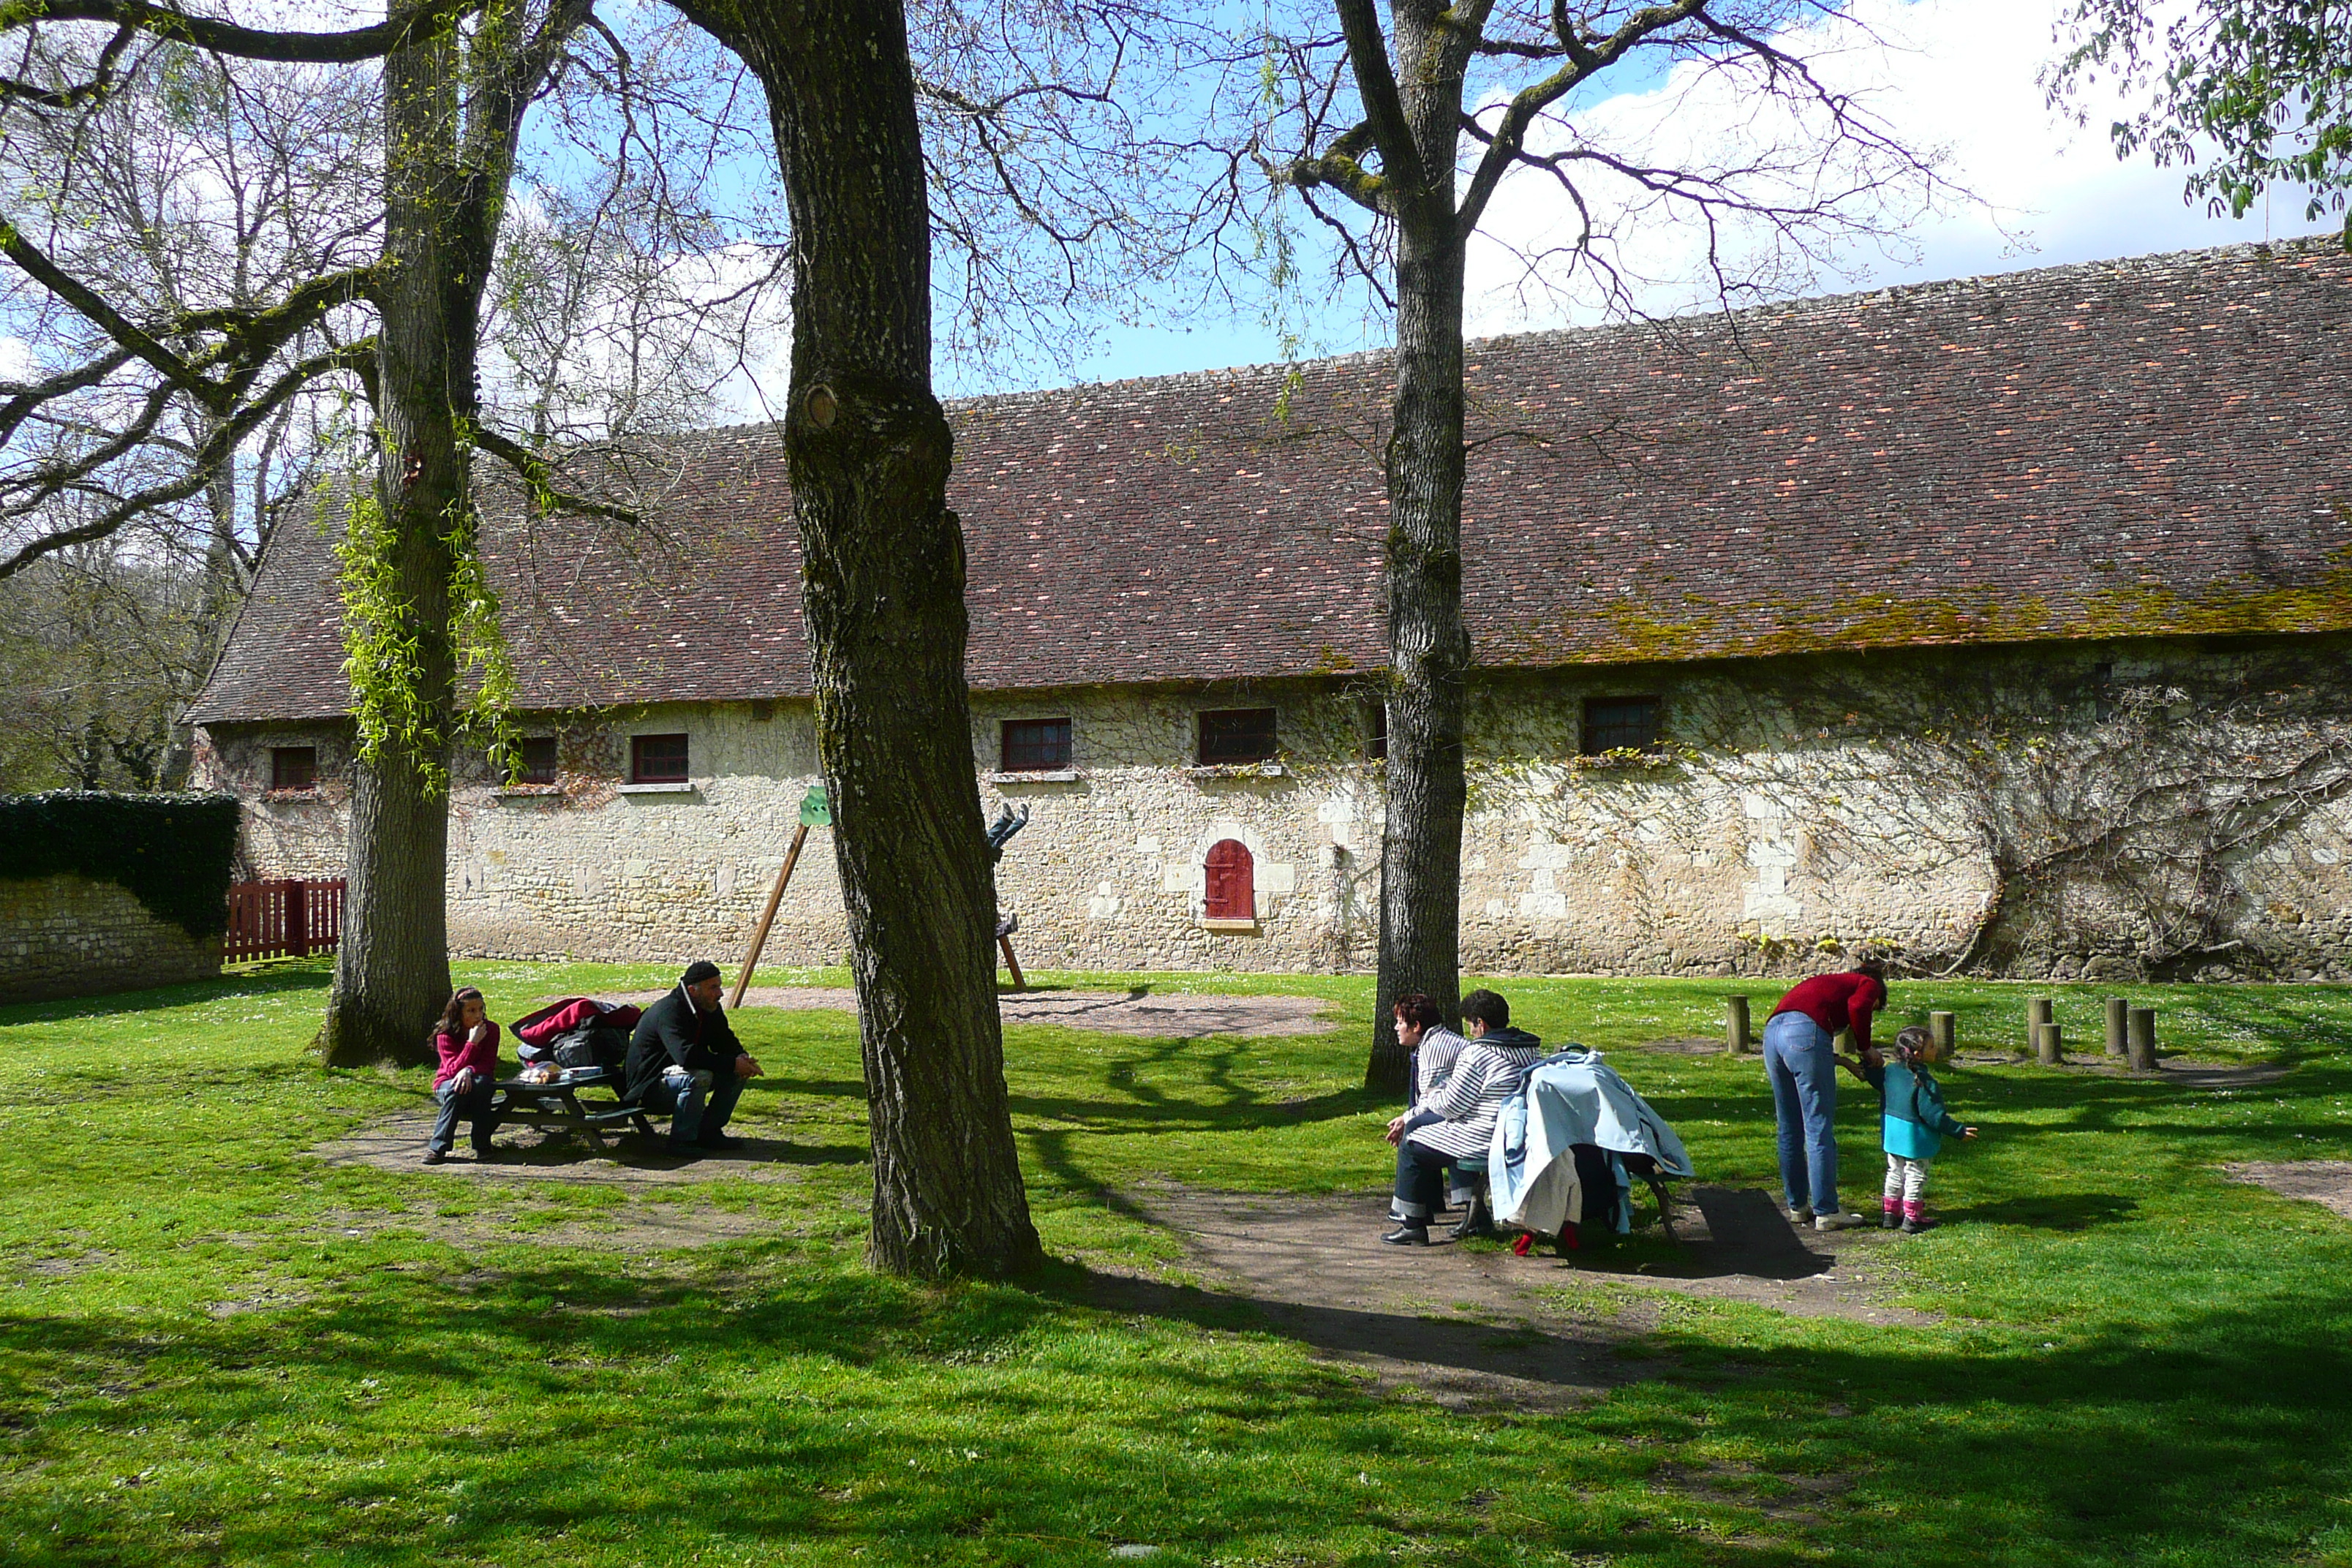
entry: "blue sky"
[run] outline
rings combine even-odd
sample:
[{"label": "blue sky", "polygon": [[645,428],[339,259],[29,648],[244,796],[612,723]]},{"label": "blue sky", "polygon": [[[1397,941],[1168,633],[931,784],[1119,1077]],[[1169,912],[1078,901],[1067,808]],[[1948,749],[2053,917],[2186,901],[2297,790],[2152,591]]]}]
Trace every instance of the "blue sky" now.
[{"label": "blue sky", "polygon": [[[2341,219],[2305,220],[2299,194],[2281,192],[2242,221],[2216,218],[2181,201],[2181,171],[2116,161],[2105,132],[2113,100],[2089,102],[2091,124],[2080,128],[2045,107],[2036,74],[2053,52],[2059,0],[1861,0],[1856,7],[1895,47],[1848,51],[1830,67],[1874,98],[1876,110],[1912,146],[1944,148],[1951,172],[1979,198],[1909,226],[1895,255],[1864,248],[1790,286],[1790,293],[1825,293],[2332,231]],[[1118,325],[1101,331],[1099,348],[1080,361],[1078,380],[1153,375],[1281,360],[1283,346],[1273,328],[1243,318],[1176,328]],[[1597,314],[1575,296],[1525,300],[1502,286],[1510,267],[1497,246],[1473,260],[1472,331],[1478,335],[1587,322]],[[1314,351],[1339,352],[1385,344],[1389,327],[1343,290],[1297,324]],[[1517,193],[1499,228],[1529,247],[1559,230],[1564,205],[1531,182]],[[942,365],[942,381],[964,393],[1069,380],[1067,375],[999,371],[970,376]],[[1593,101],[1588,112],[1634,114],[1661,101],[1668,86],[1653,77]],[[1652,289],[1641,308],[1663,315],[1705,306],[1704,291],[1683,283]],[[1706,145],[1706,104],[1676,103],[1677,133]]]}]

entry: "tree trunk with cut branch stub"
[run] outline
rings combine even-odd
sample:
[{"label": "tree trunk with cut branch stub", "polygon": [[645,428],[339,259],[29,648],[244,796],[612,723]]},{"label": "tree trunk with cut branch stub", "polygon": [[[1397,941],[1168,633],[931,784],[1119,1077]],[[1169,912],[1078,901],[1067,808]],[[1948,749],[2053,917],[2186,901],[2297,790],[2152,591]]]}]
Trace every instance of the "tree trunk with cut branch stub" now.
[{"label": "tree trunk with cut branch stub", "polygon": [[805,566],[804,601],[814,668],[819,752],[834,805],[836,851],[858,994],[876,1180],[868,1256],[878,1268],[919,1275],[1012,1273],[1039,1259],[1010,1123],[992,948],[995,902],[972,767],[965,679],[965,561],[959,519],[944,504],[952,437],[930,384],[929,225],[905,18],[898,6],[830,0],[731,4],[696,0],[681,8],[749,62],[768,92],[794,235],[792,385],[783,432]]}]

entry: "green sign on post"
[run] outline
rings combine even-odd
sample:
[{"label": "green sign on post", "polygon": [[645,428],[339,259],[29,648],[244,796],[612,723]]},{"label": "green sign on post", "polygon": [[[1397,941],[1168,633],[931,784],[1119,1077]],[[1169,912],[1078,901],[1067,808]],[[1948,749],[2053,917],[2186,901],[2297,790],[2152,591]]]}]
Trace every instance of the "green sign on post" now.
[{"label": "green sign on post", "polygon": [[800,805],[799,822],[744,961],[728,1006],[740,1007],[795,866],[812,827],[832,826],[832,817],[825,785],[820,782],[810,788]]}]

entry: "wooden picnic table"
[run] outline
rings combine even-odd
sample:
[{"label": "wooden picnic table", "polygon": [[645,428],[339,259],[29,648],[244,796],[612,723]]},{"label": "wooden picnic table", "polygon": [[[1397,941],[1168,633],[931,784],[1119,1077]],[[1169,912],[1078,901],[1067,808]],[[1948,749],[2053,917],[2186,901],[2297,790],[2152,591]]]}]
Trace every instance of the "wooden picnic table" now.
[{"label": "wooden picnic table", "polygon": [[[501,1126],[512,1123],[536,1124],[578,1134],[592,1149],[604,1150],[604,1129],[626,1123],[651,1139],[656,1133],[645,1110],[619,1100],[620,1073],[605,1068],[568,1068],[549,1083],[530,1083],[519,1079],[495,1079],[493,1107]],[[580,1090],[597,1088],[614,1095],[610,1104],[583,1104]]]}]

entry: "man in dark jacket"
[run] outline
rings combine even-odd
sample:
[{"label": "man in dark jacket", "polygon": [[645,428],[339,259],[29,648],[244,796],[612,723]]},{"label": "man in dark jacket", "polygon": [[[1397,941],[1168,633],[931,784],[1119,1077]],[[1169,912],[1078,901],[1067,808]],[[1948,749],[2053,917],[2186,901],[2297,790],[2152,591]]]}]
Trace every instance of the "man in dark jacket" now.
[{"label": "man in dark jacket", "polygon": [[699,960],[687,969],[678,986],[644,1012],[634,1031],[624,1068],[623,1098],[654,1113],[672,1115],[670,1149],[678,1154],[732,1146],[741,1142],[723,1131],[747,1080],[762,1073],[758,1062],[742,1050],[719,1005],[723,987],[717,965]]}]

